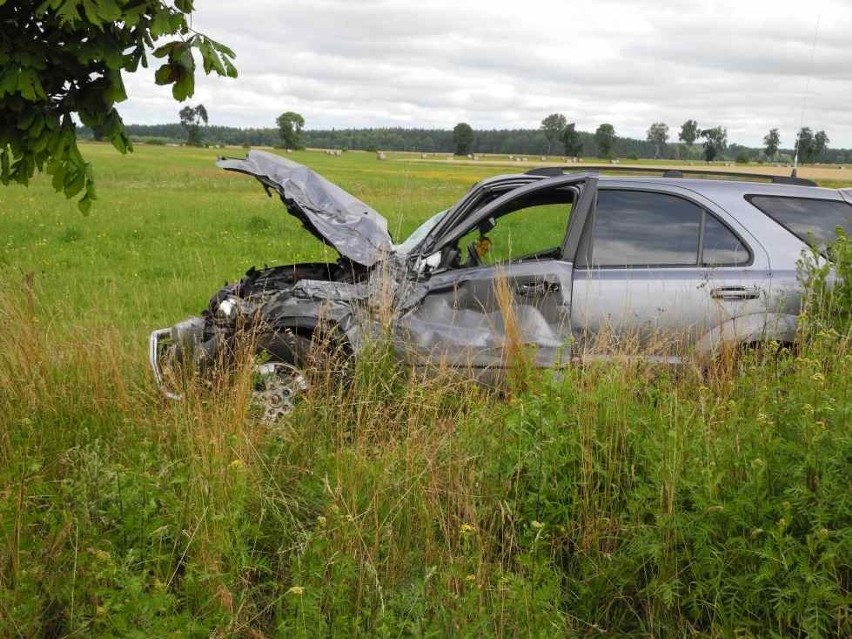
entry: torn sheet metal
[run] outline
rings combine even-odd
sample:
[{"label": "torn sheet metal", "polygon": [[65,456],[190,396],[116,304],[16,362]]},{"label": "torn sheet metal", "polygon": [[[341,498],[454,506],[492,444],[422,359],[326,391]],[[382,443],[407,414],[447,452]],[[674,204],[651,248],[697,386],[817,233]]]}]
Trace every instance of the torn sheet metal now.
[{"label": "torn sheet metal", "polygon": [[250,151],[245,159],[220,158],[216,164],[223,169],[253,175],[265,186],[275,189],[284,201],[289,212],[302,221],[306,228],[322,241],[333,246],[345,257],[360,265],[371,267],[389,253],[392,245],[385,218],[366,204],[305,166],[274,154],[262,151]]}]

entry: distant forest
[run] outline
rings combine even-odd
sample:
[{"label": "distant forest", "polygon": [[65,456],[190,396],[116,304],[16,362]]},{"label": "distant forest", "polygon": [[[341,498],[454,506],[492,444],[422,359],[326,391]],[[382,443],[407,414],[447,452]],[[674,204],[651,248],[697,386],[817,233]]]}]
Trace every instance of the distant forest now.
[{"label": "distant forest", "polygon": [[[455,147],[452,130],[389,128],[305,130],[301,134],[304,145],[309,148],[376,151],[400,151],[453,153]],[[505,130],[476,130],[472,149],[474,153],[534,155],[560,155],[563,151],[562,144],[555,143],[549,146],[543,131],[536,129],[509,129]],[[275,146],[280,144],[278,130],[274,128],[238,128],[213,125],[202,127],[203,142],[210,145]],[[187,134],[179,123],[156,125],[126,125],[127,132],[133,141],[155,143],[184,143]],[[613,156],[625,159],[654,158],[655,144],[644,140],[617,137],[613,150]],[[735,161],[765,161],[763,149],[747,147],[733,143],[716,159]],[[690,149],[680,142],[669,142],[662,151],[661,157],[673,159],[700,159],[702,146],[699,139]],[[836,149],[828,148],[816,161],[828,163],[852,162],[852,149]],[[583,156],[598,157],[598,150],[593,133],[579,131]],[[789,162],[792,158],[793,149],[781,149],[776,161]],[[93,137],[91,129],[82,128],[81,137]],[[673,129],[673,136],[676,140],[677,131]]]}]

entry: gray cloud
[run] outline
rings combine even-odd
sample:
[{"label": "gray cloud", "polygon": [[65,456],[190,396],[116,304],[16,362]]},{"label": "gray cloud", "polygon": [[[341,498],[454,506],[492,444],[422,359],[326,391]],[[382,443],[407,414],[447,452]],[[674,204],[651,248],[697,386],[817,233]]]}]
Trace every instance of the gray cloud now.
[{"label": "gray cloud", "polygon": [[[802,107],[806,105],[804,124],[828,131],[833,146],[852,146],[852,42],[852,8],[847,0],[818,0],[808,6],[787,0],[669,0],[663,3],[640,0],[540,0],[529,7],[480,1],[423,0],[415,6],[402,0],[312,1],[244,0],[238,3],[200,3],[193,27],[229,44],[238,54],[239,79],[199,78],[193,102],[204,102],[214,123],[241,126],[270,126],[284,109],[302,112],[309,128],[360,126],[414,126],[447,128],[464,119],[477,128],[536,127],[547,113],[560,111],[586,131],[605,121],[613,123],[618,133],[641,138],[652,121],[664,120],[674,129],[689,117],[703,124],[727,126],[731,141],[758,145],[768,128],[778,127],[789,141],[802,122]],[[131,99],[121,108],[127,122],[176,121],[178,108],[165,88],[154,87],[150,71],[127,79]],[[814,34],[818,19],[820,28],[814,49]]]}]

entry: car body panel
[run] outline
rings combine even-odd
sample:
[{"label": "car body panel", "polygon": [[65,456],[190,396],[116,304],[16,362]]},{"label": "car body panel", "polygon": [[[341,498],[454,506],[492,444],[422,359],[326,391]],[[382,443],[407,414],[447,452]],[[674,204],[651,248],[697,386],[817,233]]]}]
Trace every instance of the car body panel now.
[{"label": "car body panel", "polygon": [[[724,210],[700,194],[676,184],[664,184],[623,179],[607,181],[604,191],[639,193],[670,196],[687,202],[707,212],[731,231],[750,252],[748,263],[734,266],[650,266],[606,267],[586,265],[584,256],[578,256],[574,280],[572,321],[576,346],[583,354],[596,354],[617,349],[635,349],[658,356],[680,359],[707,333],[734,317],[766,312],[770,297],[770,274],[768,254],[752,233]],[[661,228],[658,232],[663,236],[667,229]]]},{"label": "car body panel", "polygon": [[391,239],[387,229],[387,220],[366,204],[305,166],[268,152],[251,150],[245,159],[219,158],[217,165],[226,170],[244,173],[256,177],[265,187],[274,189],[284,202],[289,212],[299,219],[307,229],[319,239],[337,249],[341,254],[356,263],[369,268],[385,257],[391,251]]}]

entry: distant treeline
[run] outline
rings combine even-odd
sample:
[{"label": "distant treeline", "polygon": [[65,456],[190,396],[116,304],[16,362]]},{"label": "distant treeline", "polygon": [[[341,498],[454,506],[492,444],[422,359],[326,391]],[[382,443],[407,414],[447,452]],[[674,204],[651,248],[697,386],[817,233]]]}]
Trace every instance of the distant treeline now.
[{"label": "distant treeline", "polygon": [[[401,151],[453,153],[455,148],[452,130],[391,128],[307,130],[301,132],[305,147],[349,150],[384,151]],[[549,144],[542,131],[534,129],[475,130],[474,153],[534,155],[559,155],[564,152],[560,143]],[[238,128],[212,125],[204,127],[202,133],[204,142],[213,145],[261,146],[276,146],[280,144],[278,130],[274,128]],[[187,135],[179,123],[154,125],[125,125],[130,138],[142,142],[183,143]],[[613,151],[616,157],[631,159],[655,157],[655,145],[644,140],[617,137]],[[764,159],[763,150],[731,143],[719,158],[732,161],[754,161]],[[699,159],[702,145],[698,140],[690,150],[683,143],[669,142],[662,151],[661,157],[675,159]],[[827,149],[817,161],[832,163],[852,162],[852,149]],[[583,147],[582,156],[598,157],[598,150],[593,133],[579,132]],[[794,152],[790,149],[781,149],[778,161],[790,161]],[[81,137],[93,137],[90,129],[82,128]]]}]

